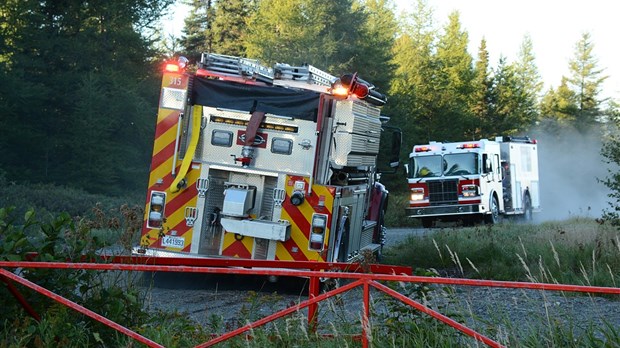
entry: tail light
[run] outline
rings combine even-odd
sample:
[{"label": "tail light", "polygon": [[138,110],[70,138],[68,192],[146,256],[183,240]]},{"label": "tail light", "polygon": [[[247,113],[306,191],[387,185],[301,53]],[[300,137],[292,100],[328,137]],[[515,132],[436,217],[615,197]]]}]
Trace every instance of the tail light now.
[{"label": "tail light", "polygon": [[314,213],[312,217],[312,223],[311,228],[309,249],[319,251],[323,250],[325,235],[327,224],[328,216],[325,214],[318,214]]},{"label": "tail light", "polygon": [[160,228],[162,225],[164,215],[164,211],[166,200],[166,193],[157,191],[152,191],[150,199],[149,206],[147,225],[148,228]]}]

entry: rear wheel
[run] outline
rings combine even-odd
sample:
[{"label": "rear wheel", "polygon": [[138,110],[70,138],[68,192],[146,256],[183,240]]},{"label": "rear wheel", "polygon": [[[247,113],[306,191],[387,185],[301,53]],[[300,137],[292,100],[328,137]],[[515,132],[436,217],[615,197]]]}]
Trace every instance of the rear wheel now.
[{"label": "rear wheel", "polygon": [[526,193],[524,200],[524,205],[523,220],[526,222],[531,222],[533,218],[532,214],[533,210],[530,196]]},{"label": "rear wheel", "polygon": [[499,204],[497,199],[494,195],[491,200],[489,210],[490,210],[490,214],[486,215],[485,218],[487,224],[495,224],[499,223]]},{"label": "rear wheel", "polygon": [[387,198],[384,204],[380,210],[377,228],[376,239],[374,242],[376,244],[380,244],[379,248],[376,252],[376,262],[379,263],[382,261],[383,255],[383,249],[385,242],[386,235],[385,218],[385,210],[387,207]]}]

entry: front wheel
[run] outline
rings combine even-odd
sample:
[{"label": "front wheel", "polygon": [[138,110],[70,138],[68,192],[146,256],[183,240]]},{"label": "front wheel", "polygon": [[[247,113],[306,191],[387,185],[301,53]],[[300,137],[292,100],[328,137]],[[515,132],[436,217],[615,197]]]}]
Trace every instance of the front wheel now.
[{"label": "front wheel", "polygon": [[487,224],[495,224],[499,223],[499,204],[497,198],[493,196],[490,203],[490,214],[486,215],[485,218]]},{"label": "front wheel", "polygon": [[431,228],[434,226],[435,220],[436,219],[425,217],[427,218],[421,218],[422,226],[425,228]]}]

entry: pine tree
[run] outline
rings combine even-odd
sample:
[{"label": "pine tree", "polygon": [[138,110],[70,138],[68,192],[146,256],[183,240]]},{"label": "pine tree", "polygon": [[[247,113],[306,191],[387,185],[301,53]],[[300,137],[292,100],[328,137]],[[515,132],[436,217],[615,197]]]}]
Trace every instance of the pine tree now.
[{"label": "pine tree", "polygon": [[604,125],[605,131],[603,135],[603,146],[601,153],[604,158],[608,168],[608,176],[599,180],[611,191],[608,195],[609,199],[608,203],[609,207],[603,211],[603,219],[610,221],[610,223],[620,229],[620,173],[618,169],[620,165],[620,106],[617,101],[611,100],[606,111],[607,119]]},{"label": "pine tree", "polygon": [[394,15],[395,7],[391,0],[363,0],[354,5],[354,12],[358,7],[365,15],[365,19],[362,27],[363,31],[358,43],[350,45],[355,49],[355,57],[350,66],[350,71],[359,71],[361,77],[371,82],[384,94],[388,91],[389,85],[394,73],[395,66],[392,62],[392,49],[396,37],[397,23]]},{"label": "pine tree", "polygon": [[188,4],[191,8],[188,16],[185,20],[185,25],[182,31],[182,36],[179,41],[183,49],[183,55],[193,62],[198,61],[203,52],[211,52],[213,45],[213,39],[211,27],[214,14],[214,10],[212,4],[212,0],[191,0]]},{"label": "pine tree", "polygon": [[526,93],[517,74],[517,70],[514,64],[507,64],[505,57],[501,57],[494,74],[493,95],[493,107],[489,131],[489,135],[516,135],[531,125],[531,121],[523,108],[526,104]]},{"label": "pine tree", "polygon": [[[444,34],[439,37],[436,58],[438,63],[437,80],[433,81],[442,87],[435,96],[435,100],[438,110],[435,123],[431,125],[442,140],[449,140],[454,141],[462,139],[472,123],[472,115],[468,108],[470,101],[472,89],[473,74],[473,59],[467,50],[468,44],[468,33],[461,28],[459,12],[452,12],[449,16],[449,21],[444,30]],[[451,127],[445,127],[448,123]]]},{"label": "pine tree", "polygon": [[351,24],[364,24],[364,13],[358,10],[354,11],[351,0],[338,1],[324,0],[262,0],[257,10],[249,19],[246,40],[247,53],[248,57],[258,59],[268,65],[278,62],[300,65],[307,63],[336,74],[341,74],[349,71],[352,62],[356,56],[355,44],[359,42],[360,36],[359,27]]},{"label": "pine tree", "polygon": [[474,74],[471,103],[471,111],[474,117],[472,119],[473,123],[466,135],[467,138],[476,139],[487,137],[490,134],[488,129],[493,105],[492,95],[493,79],[490,74],[489,65],[489,55],[484,37],[481,41],[478,54],[478,59],[475,64]]},{"label": "pine tree", "polygon": [[223,54],[237,56],[245,56],[245,34],[247,30],[246,18],[250,17],[254,9],[252,0],[230,0],[226,1],[218,1],[215,5],[214,17],[212,23],[212,38],[213,36],[212,48],[213,52]]},{"label": "pine tree", "polygon": [[535,124],[538,120],[540,116],[540,112],[539,108],[542,88],[543,84],[535,62],[533,43],[529,35],[525,35],[521,44],[517,60],[514,64],[516,82],[520,89],[521,93],[519,94],[520,100],[517,101],[517,110],[514,111],[520,113],[520,119],[523,121],[518,126],[526,130]]},{"label": "pine tree", "polygon": [[542,127],[552,134],[558,134],[560,129],[566,127],[572,127],[575,123],[578,110],[577,95],[569,88],[567,78],[563,77],[560,85],[555,91],[552,87],[543,97],[540,104],[541,114]]},{"label": "pine tree", "polygon": [[[9,179],[75,185],[74,179],[86,170],[89,162],[110,164],[116,170],[110,181],[120,190],[137,188],[138,173],[147,174],[149,145],[149,137],[138,137],[129,124],[143,126],[151,121],[156,107],[143,101],[156,94],[157,83],[152,81],[154,52],[150,48],[150,40],[142,30],[148,28],[170,4],[171,0],[120,0],[100,2],[64,1],[29,2],[11,0],[0,3],[0,10],[9,25],[0,27],[3,45],[0,53],[2,74],[11,85],[3,85],[0,106],[12,122],[2,126],[0,138],[10,139],[2,146],[10,155],[0,157],[0,167],[8,168]],[[94,81],[101,81],[100,90],[115,91],[98,97],[109,96],[98,108],[88,108],[96,104],[95,95],[83,92],[93,89],[86,76],[92,76]],[[79,183],[83,188],[92,189],[90,183],[107,179],[101,174]],[[112,133],[90,132],[104,127],[115,127]],[[105,151],[108,146],[115,146],[116,152]],[[113,192],[115,187],[108,187],[107,192]],[[83,100],[90,95],[94,100]],[[108,158],[116,158],[111,164]],[[88,146],[90,152],[82,151]]]},{"label": "pine tree", "polygon": [[437,32],[433,26],[433,15],[432,10],[424,0],[418,0],[415,9],[405,17],[401,19],[400,27],[402,31],[396,40],[394,46],[394,53],[395,75],[390,87],[390,100],[386,106],[385,112],[392,116],[392,122],[402,128],[407,143],[402,147],[410,149],[416,143],[426,142],[430,140],[437,140],[432,126],[436,113],[434,101],[434,96],[439,87],[434,81],[436,66],[434,55],[436,47]]}]

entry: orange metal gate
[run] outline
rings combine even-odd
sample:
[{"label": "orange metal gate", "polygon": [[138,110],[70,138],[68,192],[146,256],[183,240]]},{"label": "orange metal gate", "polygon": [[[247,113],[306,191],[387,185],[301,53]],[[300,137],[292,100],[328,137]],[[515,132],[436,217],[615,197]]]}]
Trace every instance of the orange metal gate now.
[{"label": "orange metal gate", "polygon": [[[286,269],[293,264],[286,262],[270,261],[269,265],[274,268],[237,268],[228,266],[250,267],[234,261],[218,259],[202,259],[193,263],[202,265],[184,266],[169,265],[176,260],[124,257],[116,257],[108,259],[114,263],[106,263],[18,262],[0,261],[0,277],[7,285],[16,298],[33,317],[38,318],[38,314],[33,311],[27,301],[11,283],[13,281],[32,289],[58,302],[106,325],[134,339],[151,347],[163,347],[159,344],[78,304],[58,295],[4,268],[38,268],[156,272],[172,272],[300,277],[310,278],[309,289],[309,299],[239,328],[216,337],[195,347],[209,347],[305,308],[308,307],[308,321],[311,326],[316,325],[316,311],[319,302],[358,287],[363,287],[363,307],[361,341],[364,348],[369,346],[370,287],[375,288],[430,316],[491,347],[503,347],[500,343],[475,331],[436,311],[380,283],[384,281],[394,281],[412,283],[459,285],[485,287],[531,289],[620,295],[620,288],[538,283],[480,280],[418,276],[410,276],[410,269],[405,267],[378,265],[370,265],[366,267],[356,264],[328,264],[334,268],[346,268],[341,272],[329,272],[313,270],[296,270]],[[350,279],[351,283],[319,295],[319,281],[326,278]],[[326,269],[315,263],[310,269]],[[361,271],[374,271],[385,273],[355,273]],[[211,262],[217,266],[205,266]]]}]

